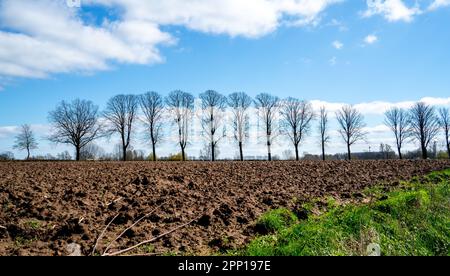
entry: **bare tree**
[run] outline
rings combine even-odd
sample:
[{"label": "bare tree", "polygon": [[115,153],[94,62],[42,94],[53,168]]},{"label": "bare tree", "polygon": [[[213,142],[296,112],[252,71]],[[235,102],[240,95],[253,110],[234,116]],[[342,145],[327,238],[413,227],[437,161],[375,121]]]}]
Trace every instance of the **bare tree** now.
[{"label": "bare tree", "polygon": [[297,161],[299,161],[299,146],[303,139],[305,135],[309,133],[312,120],[314,119],[314,114],[312,106],[309,102],[303,101],[289,97],[282,103],[281,107],[282,125],[285,132],[293,144],[295,149],[295,156]]},{"label": "bare tree", "polygon": [[328,114],[325,107],[323,105],[320,109],[319,120],[319,130],[321,139],[322,159],[324,162],[326,158],[325,151],[325,146],[329,143],[330,137],[328,134]]},{"label": "bare tree", "polygon": [[192,118],[194,106],[194,97],[189,93],[177,90],[170,93],[166,99],[166,103],[170,111],[174,118],[176,124],[178,128],[178,139],[182,154],[182,160],[185,161],[186,157],[185,150],[187,146],[189,137],[189,133],[190,125]]},{"label": "bare tree", "polygon": [[70,103],[63,101],[57,106],[55,110],[49,113],[49,120],[53,127],[54,131],[48,139],[53,142],[73,145],[75,147],[76,155],[76,160],[79,161],[81,150],[92,141],[99,137],[101,130],[101,126],[99,123],[98,107],[94,105],[91,101],[76,99]]},{"label": "bare tree", "polygon": [[127,150],[127,160],[132,161],[142,161],[146,160],[144,151],[138,149],[134,149],[131,145]]},{"label": "bare tree", "polygon": [[107,103],[106,108],[104,112],[104,117],[109,124],[107,131],[110,135],[117,132],[120,136],[122,144],[122,160],[125,161],[127,160],[127,150],[131,142],[132,135],[133,125],[136,119],[139,105],[138,98],[134,95],[117,95],[110,99]]},{"label": "bare tree", "polygon": [[[210,161],[211,159],[212,154],[211,153],[211,147],[210,143],[206,143],[202,146],[204,147],[199,151],[199,160],[204,161]],[[217,156],[220,154],[220,150],[219,148],[215,148],[215,156]]]},{"label": "bare tree", "polygon": [[[51,154],[47,154],[45,158],[45,160],[53,160],[68,161],[72,160],[72,157],[68,151],[66,149],[66,151],[59,153],[54,158]],[[81,158],[80,160],[82,160]]]},{"label": "bare tree", "polygon": [[293,153],[292,150],[284,150],[282,154],[282,158],[285,160],[294,160],[294,158],[295,158]]},{"label": "bare tree", "polygon": [[148,135],[150,139],[152,146],[153,155],[152,156],[154,162],[157,158],[156,153],[156,145],[160,140],[162,136],[163,119],[164,107],[164,101],[162,96],[156,92],[149,92],[139,97],[142,110],[144,114],[144,122],[146,126],[148,131]]},{"label": "bare tree", "polygon": [[391,146],[387,144],[381,143],[380,146],[379,150],[381,154],[382,159],[391,159],[391,156],[395,156],[395,155],[394,151],[393,151]]},{"label": "bare tree", "polygon": [[102,158],[104,155],[105,157],[105,150],[96,144],[94,143],[88,143],[81,151],[80,156],[80,160],[96,160]]},{"label": "bare tree", "polygon": [[252,105],[252,100],[250,96],[243,92],[236,92],[229,95],[228,100],[228,105],[231,109],[233,116],[233,123],[234,137],[238,144],[240,156],[240,160],[243,161],[244,159],[243,149],[243,145],[245,141],[248,137],[249,125],[249,121],[248,108]]},{"label": "bare tree", "polygon": [[423,160],[428,158],[428,147],[431,141],[436,137],[438,133],[440,128],[438,119],[435,113],[435,108],[422,102],[418,102],[410,109],[410,113],[411,131],[414,138],[419,142],[421,147],[422,156]]},{"label": "bare tree", "polygon": [[411,137],[410,126],[410,118],[408,114],[405,110],[398,108],[393,108],[385,112],[385,125],[390,128],[390,130],[394,133],[396,141],[396,145],[399,157],[399,160],[403,158],[401,150],[403,144],[407,139]]},{"label": "bare tree", "polygon": [[211,148],[211,161],[215,161],[216,155],[216,147],[218,143],[223,136],[217,135],[217,131],[220,131],[220,127],[222,126],[226,104],[227,102],[227,98],[219,93],[213,90],[209,90],[199,95],[201,100],[202,108],[202,114],[201,123],[204,135],[206,136],[209,144]]},{"label": "bare tree", "polygon": [[441,126],[444,131],[445,139],[446,146],[449,159],[450,159],[450,145],[449,141],[450,123],[450,113],[448,108],[441,108],[439,111],[439,121]]},{"label": "bare tree", "polygon": [[13,148],[19,150],[26,150],[27,152],[27,156],[26,160],[30,160],[30,154],[31,150],[38,148],[38,144],[31,128],[28,124],[25,124],[21,126],[21,128],[20,133],[15,137],[16,139]]},{"label": "bare tree", "polygon": [[262,127],[266,138],[268,154],[268,160],[272,162],[271,146],[276,136],[278,128],[277,123],[277,117],[279,109],[279,98],[266,93],[262,93],[257,95],[255,99],[255,106],[257,109],[259,118],[262,122]]},{"label": "bare tree", "polygon": [[358,141],[365,139],[366,134],[363,130],[365,126],[364,119],[363,115],[353,107],[348,105],[342,107],[342,109],[336,112],[336,116],[338,123],[340,127],[339,132],[347,146],[347,150],[348,154],[347,156],[348,160],[351,160],[351,146]]},{"label": "bare tree", "polygon": [[0,155],[0,161],[10,161],[15,160],[14,154],[12,152],[6,151],[8,152],[1,152]]}]

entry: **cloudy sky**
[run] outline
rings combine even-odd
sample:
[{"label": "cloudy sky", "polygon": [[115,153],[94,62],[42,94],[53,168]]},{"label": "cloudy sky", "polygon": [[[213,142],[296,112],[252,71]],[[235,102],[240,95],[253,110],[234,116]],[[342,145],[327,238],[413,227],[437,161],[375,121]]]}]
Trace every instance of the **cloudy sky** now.
[{"label": "cloudy sky", "polygon": [[[70,0],[0,0],[0,151],[11,151],[18,125],[27,123],[32,125],[40,141],[40,148],[36,153],[57,153],[69,148],[51,144],[44,139],[50,129],[46,116],[60,101],[78,98],[92,100],[102,109],[109,98],[120,93],[138,94],[151,90],[165,94],[178,88],[196,95],[210,88],[226,94],[237,91],[244,91],[253,96],[263,91],[282,97],[292,96],[311,101],[315,107],[326,105],[332,113],[344,103],[353,104],[365,114],[369,138],[355,146],[355,150],[377,149],[379,142],[393,143],[391,136],[382,125],[384,111],[391,106],[409,107],[413,101],[423,100],[437,106],[450,106],[450,54],[450,0],[187,0]],[[319,153],[314,129],[302,147],[302,152]],[[248,155],[264,154],[265,148],[256,140],[248,145]],[[222,157],[231,157],[236,153],[231,141],[222,141]],[[147,151],[148,146],[142,141],[142,135],[137,130],[133,146]],[[335,132],[329,152],[339,152],[343,146]],[[280,137],[274,152],[280,156],[290,145]],[[165,154],[177,150],[169,136],[161,147]],[[190,147],[190,154],[197,155],[202,143],[198,138]],[[113,137],[108,141],[99,141],[108,152],[118,140]],[[13,151],[17,157],[23,157],[23,153]]]}]

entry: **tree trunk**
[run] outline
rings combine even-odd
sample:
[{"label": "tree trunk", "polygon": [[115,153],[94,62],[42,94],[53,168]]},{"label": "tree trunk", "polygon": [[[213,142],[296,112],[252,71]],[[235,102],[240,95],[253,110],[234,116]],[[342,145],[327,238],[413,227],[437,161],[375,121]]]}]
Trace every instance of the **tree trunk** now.
[{"label": "tree trunk", "polygon": [[351,160],[351,149],[350,144],[347,144],[348,154],[348,160]]},{"label": "tree trunk", "polygon": [[446,144],[448,156],[449,160],[450,158],[450,146],[448,137],[448,133],[447,131],[446,140]]},{"label": "tree trunk", "polygon": [[271,145],[270,141],[267,142],[268,152],[268,161],[272,161],[271,150]]},{"label": "tree trunk", "polygon": [[214,143],[211,143],[211,159],[214,163],[215,159],[215,147]]},{"label": "tree trunk", "polygon": [[81,150],[79,146],[76,146],[76,161],[80,161]]},{"label": "tree trunk", "polygon": [[298,145],[299,144],[295,145],[295,151],[296,157],[296,161],[299,161],[299,156]]},{"label": "tree trunk", "polygon": [[422,159],[426,160],[427,158],[428,160],[428,154],[426,146],[425,146],[423,143],[421,147],[422,149]]},{"label": "tree trunk", "polygon": [[182,145],[181,149],[182,151],[182,161],[186,161],[185,153],[185,149]]},{"label": "tree trunk", "polygon": [[241,142],[239,142],[240,159],[242,161],[244,161],[243,150],[243,143]]},{"label": "tree trunk", "polygon": [[29,160],[30,158],[30,150],[31,149],[27,148],[27,159],[25,160]]},{"label": "tree trunk", "polygon": [[155,143],[152,143],[153,157],[153,161],[157,161],[156,154],[156,147]]},{"label": "tree trunk", "polygon": [[402,160],[403,158],[401,151],[401,149],[402,148],[398,147],[398,151],[399,159]]},{"label": "tree trunk", "polygon": [[450,160],[450,145],[448,141],[447,142],[447,149],[448,157]]},{"label": "tree trunk", "polygon": [[122,161],[126,161],[127,157],[126,159],[126,153],[127,147],[125,141],[125,131],[123,126],[121,129],[120,136],[121,134],[122,146]]},{"label": "tree trunk", "polygon": [[127,148],[124,144],[122,147],[123,154],[122,161],[127,161]]},{"label": "tree trunk", "polygon": [[325,143],[322,139],[322,160],[325,161],[326,160],[325,153]]}]

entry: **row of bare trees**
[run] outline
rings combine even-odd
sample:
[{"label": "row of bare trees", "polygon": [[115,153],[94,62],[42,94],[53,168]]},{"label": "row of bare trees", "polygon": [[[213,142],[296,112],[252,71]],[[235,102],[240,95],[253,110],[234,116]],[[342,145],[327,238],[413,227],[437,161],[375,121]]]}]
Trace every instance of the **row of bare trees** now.
[{"label": "row of bare trees", "polygon": [[[75,147],[76,160],[80,160],[83,150],[97,138],[114,135],[119,136],[121,141],[122,159],[127,161],[127,152],[130,146],[134,129],[137,121],[143,122],[146,128],[147,139],[152,147],[152,160],[157,160],[156,148],[163,135],[165,125],[171,121],[177,130],[178,142],[181,152],[182,160],[186,160],[186,148],[190,139],[189,135],[194,114],[195,100],[194,95],[177,89],[165,97],[155,92],[149,92],[142,95],[116,95],[107,102],[104,112],[100,112],[98,107],[90,101],[76,99],[71,102],[62,101],[49,115],[53,130],[48,140],[57,143],[69,144]],[[212,161],[216,160],[218,144],[225,135],[225,113],[228,106],[232,118],[231,125],[236,143],[239,150],[240,160],[244,160],[244,145],[249,135],[250,107],[254,105],[259,121],[259,126],[263,133],[267,149],[268,161],[272,160],[271,148],[279,133],[287,136],[294,147],[296,160],[299,160],[299,148],[306,136],[310,134],[313,120],[318,120],[318,129],[323,161],[326,155],[325,148],[330,141],[329,128],[329,115],[325,107],[321,107],[316,115],[310,102],[290,97],[282,100],[275,96],[263,92],[253,99],[244,92],[231,93],[228,97],[210,89],[199,95],[201,103],[201,128],[209,148],[208,152]],[[435,139],[441,129],[444,131],[447,148],[450,157],[449,140],[449,126],[450,118],[448,109],[442,108],[437,112],[434,107],[419,102],[409,109],[392,108],[385,113],[385,123],[394,134],[399,157],[402,158],[402,147],[410,138],[418,141],[421,146],[423,159],[428,158],[427,149],[431,141]],[[353,106],[347,105],[335,112],[339,133],[346,146],[348,159],[352,159],[351,148],[358,141],[365,140],[367,136],[363,115]],[[29,125],[24,125],[21,132],[16,138],[15,149],[26,150],[29,158],[31,150],[38,146]]]},{"label": "row of bare trees", "polygon": [[[49,120],[52,124],[55,131],[49,138],[51,142],[69,144],[75,147],[76,155],[76,160],[80,160],[81,150],[95,139],[116,134],[120,137],[122,146],[123,160],[127,159],[126,154],[131,142],[132,133],[140,109],[143,114],[142,120],[146,127],[149,140],[152,146],[152,159],[156,160],[156,147],[162,136],[164,124],[169,116],[177,128],[178,140],[182,156],[182,160],[186,160],[186,150],[189,140],[189,136],[194,110],[194,95],[176,89],[164,98],[156,92],[149,92],[141,96],[129,95],[119,95],[112,98],[107,102],[106,108],[101,114],[92,102],[83,100],[76,100],[70,103],[64,101],[53,111],[49,113]],[[199,95],[201,103],[201,124],[204,135],[210,147],[210,159],[215,162],[218,143],[225,135],[224,121],[226,107],[230,108],[232,115],[232,125],[234,137],[239,148],[240,160],[244,160],[243,146],[249,135],[249,108],[254,104],[262,124],[262,128],[266,138],[268,154],[268,160],[272,160],[271,146],[278,133],[283,132],[289,137],[295,147],[296,159],[299,160],[299,146],[310,129],[311,123],[315,116],[310,103],[293,98],[282,101],[277,97],[264,93],[257,95],[254,100],[244,92],[236,92],[227,97],[213,90],[209,90]],[[323,134],[326,135],[327,121],[323,121]],[[324,137],[324,148],[328,138]],[[281,118],[281,130],[278,122]]]},{"label": "row of bare trees", "polygon": [[402,148],[405,142],[412,139],[419,142],[423,159],[428,159],[428,149],[430,144],[438,135],[441,129],[443,130],[447,152],[450,158],[449,130],[450,128],[450,114],[448,108],[442,108],[437,111],[434,107],[421,102],[420,102],[413,105],[409,110],[398,108],[393,108],[385,112],[385,123],[394,134],[399,158],[402,159]]}]

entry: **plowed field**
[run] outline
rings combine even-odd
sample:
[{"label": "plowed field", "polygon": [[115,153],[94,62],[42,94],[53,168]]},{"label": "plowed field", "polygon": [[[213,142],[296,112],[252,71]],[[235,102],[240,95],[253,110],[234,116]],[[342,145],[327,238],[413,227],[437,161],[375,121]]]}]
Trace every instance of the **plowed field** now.
[{"label": "plowed field", "polygon": [[302,216],[301,204],[315,199],[324,199],[330,196],[339,201],[360,200],[364,198],[363,190],[374,185],[397,186],[400,180],[406,180],[432,171],[450,168],[450,161],[352,161],[306,162],[203,162],[168,163],[162,162],[132,162],[128,163],[110,162],[99,163],[95,162],[40,162],[32,163],[12,162],[0,163],[0,255],[67,255],[67,244],[74,243],[81,245],[82,255],[90,255],[98,237],[109,222],[116,217],[98,243],[96,254],[101,254],[109,243],[131,224],[145,215],[151,213],[110,246],[110,253],[158,236],[185,223],[192,222],[188,225],[162,237],[149,245],[143,246],[127,253],[174,254],[195,254],[204,255],[241,246],[255,236],[255,222],[260,215],[270,209],[281,207],[290,208]]}]

